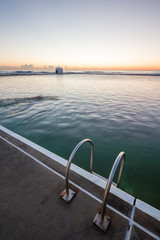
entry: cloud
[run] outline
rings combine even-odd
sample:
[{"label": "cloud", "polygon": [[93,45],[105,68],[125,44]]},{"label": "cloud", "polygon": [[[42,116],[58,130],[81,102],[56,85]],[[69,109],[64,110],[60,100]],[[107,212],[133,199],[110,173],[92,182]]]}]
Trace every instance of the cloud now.
[{"label": "cloud", "polygon": [[55,70],[55,67],[51,65],[48,66],[44,65],[43,69],[46,70]]},{"label": "cloud", "polygon": [[40,70],[53,71],[55,70],[55,66],[51,65],[45,65],[41,67],[35,66],[32,64],[23,64],[25,65],[17,66],[0,66],[0,70],[5,70],[3,71],[10,70],[20,70],[24,71],[22,70],[27,71],[25,70],[29,71],[28,70],[34,71],[35,70]]},{"label": "cloud", "polygon": [[21,68],[23,70],[33,70],[34,69],[34,65],[32,64],[24,64],[26,65],[21,65],[20,69]]}]

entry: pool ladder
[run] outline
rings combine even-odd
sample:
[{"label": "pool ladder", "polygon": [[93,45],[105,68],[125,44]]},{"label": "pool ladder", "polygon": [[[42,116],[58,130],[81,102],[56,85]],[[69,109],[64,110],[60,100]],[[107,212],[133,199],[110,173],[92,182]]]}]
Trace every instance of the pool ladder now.
[{"label": "pool ladder", "polygon": [[[94,219],[93,218],[93,223],[97,225],[99,228],[105,232],[106,232],[110,222],[110,216],[108,216],[105,210],[106,210],[106,206],[109,194],[110,189],[115,173],[120,162],[121,162],[120,171],[119,169],[119,174],[117,182],[116,187],[119,188],[120,183],[124,165],[125,159],[125,154],[124,152],[120,152],[115,161],[110,172],[107,182],[101,207],[98,211]],[[75,195],[76,194],[73,190],[69,189],[68,182],[68,178],[69,174],[70,166],[74,157],[78,150],[84,143],[89,142],[91,146],[90,168],[90,173],[95,174],[97,177],[97,174],[93,173],[92,169],[93,165],[93,161],[94,147],[93,142],[89,139],[85,139],[80,142],[77,145],[72,152],[70,156],[66,167],[65,174],[65,190],[62,192],[60,197],[68,203],[70,202]]]}]

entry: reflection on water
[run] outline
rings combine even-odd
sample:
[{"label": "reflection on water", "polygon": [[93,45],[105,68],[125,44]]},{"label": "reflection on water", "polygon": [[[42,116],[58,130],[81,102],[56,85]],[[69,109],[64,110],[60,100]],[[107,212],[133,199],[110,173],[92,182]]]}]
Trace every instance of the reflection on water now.
[{"label": "reflection on water", "polygon": [[[160,143],[160,76],[116,76],[80,74],[74,75],[67,74],[65,75],[33,76],[22,76],[0,77],[0,123],[6,127],[26,137],[61,156],[68,159],[73,149],[78,142],[85,138],[89,138],[94,142],[95,150],[93,165],[93,170],[107,178],[115,158],[121,150],[126,152],[126,161],[122,177],[121,188],[141,199],[159,208],[160,198],[159,183],[160,151],[159,147]],[[88,170],[89,169],[90,149],[89,143],[85,145],[78,153],[73,162]]]}]

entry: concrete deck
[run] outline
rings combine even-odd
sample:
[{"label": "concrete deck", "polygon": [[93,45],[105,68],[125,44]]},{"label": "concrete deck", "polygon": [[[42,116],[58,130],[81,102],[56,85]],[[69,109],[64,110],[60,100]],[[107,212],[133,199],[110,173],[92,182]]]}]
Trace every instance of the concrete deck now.
[{"label": "concrete deck", "polygon": [[79,168],[73,165],[69,175],[70,181],[70,188],[76,192],[75,198],[68,204],[60,198],[60,193],[65,189],[64,177],[66,161],[12,132],[0,126],[0,167],[1,171],[0,178],[0,240],[23,240],[32,239],[36,240],[65,239],[118,239],[141,239],[160,239],[160,211],[151,207],[147,205],[124,192],[112,186],[107,207],[108,214],[111,216],[111,222],[106,233],[103,232],[92,223],[98,209],[100,208],[104,193],[106,182]]}]

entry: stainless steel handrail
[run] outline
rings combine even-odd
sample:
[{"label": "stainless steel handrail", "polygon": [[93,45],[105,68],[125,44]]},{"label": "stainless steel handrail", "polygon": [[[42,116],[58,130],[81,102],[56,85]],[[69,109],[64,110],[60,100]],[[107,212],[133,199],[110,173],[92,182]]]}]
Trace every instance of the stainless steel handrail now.
[{"label": "stainless steel handrail", "polygon": [[104,196],[103,203],[102,201],[101,216],[101,221],[103,221],[105,213],[105,209],[107,200],[109,193],[112,182],[113,179],[116,171],[121,159],[122,159],[121,165],[120,169],[119,174],[117,185],[118,188],[119,186],[122,174],[125,158],[125,153],[123,152],[121,152],[117,157],[114,163],[109,176],[105,191]]},{"label": "stainless steel handrail", "polygon": [[123,169],[124,165],[125,158],[125,154],[124,152],[120,152],[115,161],[111,170],[106,187],[103,200],[101,209],[98,212],[93,221],[94,223],[104,231],[106,231],[108,225],[110,220],[110,217],[106,217],[105,222],[106,226],[104,226],[104,222],[105,212],[106,205],[109,194],[110,189],[112,182],[113,179],[118,166],[122,158],[121,166],[120,167],[118,179],[117,183],[117,187],[119,187],[121,179]]},{"label": "stainless steel handrail", "polygon": [[71,163],[74,157],[78,150],[84,143],[89,142],[90,142],[91,146],[91,151],[90,166],[90,171],[92,174],[93,159],[93,150],[94,152],[93,142],[89,139],[85,139],[83,140],[78,144],[77,145],[72,152],[68,161],[68,162],[65,173],[65,177],[66,191],[67,196],[69,192],[68,183],[68,176]]},{"label": "stainless steel handrail", "polygon": [[91,151],[90,166],[90,171],[92,174],[93,161],[93,157],[94,149],[93,142],[89,139],[85,139],[83,140],[77,144],[73,151],[72,152],[69,158],[66,169],[65,174],[65,185],[66,187],[61,196],[63,199],[69,202],[71,200],[70,197],[72,198],[73,197],[69,196],[69,190],[74,194],[74,192],[69,189],[68,185],[68,178],[70,166],[73,159],[78,150],[84,143],[89,142],[91,146]]}]

